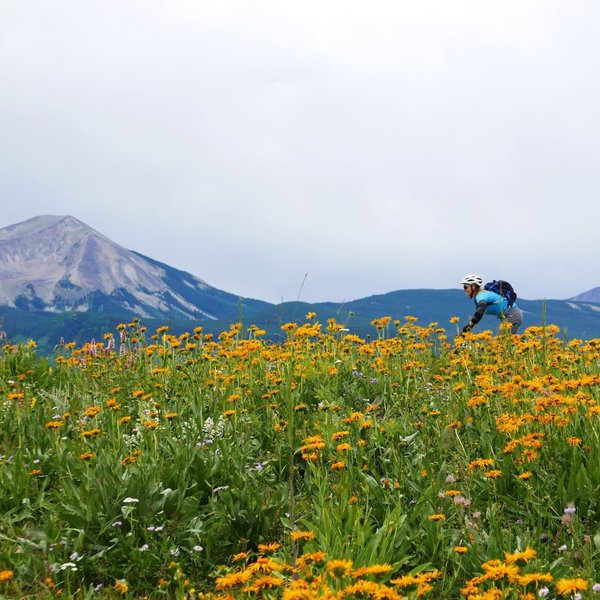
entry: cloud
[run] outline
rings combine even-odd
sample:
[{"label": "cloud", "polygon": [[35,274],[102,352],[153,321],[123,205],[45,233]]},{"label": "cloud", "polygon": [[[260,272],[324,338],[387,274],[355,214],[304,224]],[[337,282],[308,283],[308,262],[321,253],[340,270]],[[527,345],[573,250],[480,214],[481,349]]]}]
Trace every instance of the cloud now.
[{"label": "cloud", "polygon": [[598,169],[600,122],[598,117],[600,50],[595,28],[600,8],[592,2],[496,3],[476,1],[372,2],[283,3],[272,1],[143,2],[132,0],[82,3],[60,0],[51,4],[27,2],[0,7],[0,76],[4,83],[0,103],[0,183],[6,197],[2,227],[39,214],[72,214],[122,245],[192,273],[225,290],[272,301],[295,299],[306,272],[302,295],[308,301],[352,299],[403,287],[453,287],[466,271],[510,279],[524,297],[567,297],[597,286]]}]

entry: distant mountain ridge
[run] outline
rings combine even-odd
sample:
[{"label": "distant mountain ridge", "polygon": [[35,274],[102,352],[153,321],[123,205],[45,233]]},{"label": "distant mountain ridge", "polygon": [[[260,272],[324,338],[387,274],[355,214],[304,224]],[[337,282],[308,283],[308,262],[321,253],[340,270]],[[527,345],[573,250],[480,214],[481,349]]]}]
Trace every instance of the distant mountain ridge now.
[{"label": "distant mountain ridge", "polygon": [[[306,312],[316,312],[318,320],[323,323],[332,318],[346,325],[352,333],[367,337],[374,334],[371,320],[384,316],[400,320],[409,315],[416,316],[423,325],[434,322],[447,329],[449,334],[458,333],[458,326],[449,324],[451,316],[458,316],[464,324],[473,312],[472,303],[466,301],[462,290],[401,290],[341,303],[324,302],[320,303],[287,302],[276,305],[259,300],[244,298],[213,287],[197,277],[118,245],[73,217],[45,215],[0,230],[0,328],[15,342],[34,339],[43,351],[49,351],[62,339],[83,343],[113,330],[120,323],[139,317],[149,329],[167,324],[173,333],[187,332],[200,325],[207,332],[220,333],[236,322],[261,327],[273,341],[284,339],[280,326],[287,322],[304,322]],[[525,315],[524,327],[546,323],[558,324],[569,338],[600,338],[600,287],[567,300],[517,300]],[[487,316],[478,328],[495,330],[498,321]]]},{"label": "distant mountain ridge", "polygon": [[[175,269],[118,245],[72,216],[54,216],[46,215],[33,218],[21,223],[0,229],[0,304],[25,310],[58,313],[72,311],[87,312],[107,303],[112,309],[152,318],[204,318],[216,320],[233,316],[240,300],[237,296],[218,290],[195,276]],[[269,304],[249,299],[247,308],[262,308]]]},{"label": "distant mountain ridge", "polygon": [[575,302],[589,302],[600,303],[600,287],[596,287],[580,294],[568,299]]}]

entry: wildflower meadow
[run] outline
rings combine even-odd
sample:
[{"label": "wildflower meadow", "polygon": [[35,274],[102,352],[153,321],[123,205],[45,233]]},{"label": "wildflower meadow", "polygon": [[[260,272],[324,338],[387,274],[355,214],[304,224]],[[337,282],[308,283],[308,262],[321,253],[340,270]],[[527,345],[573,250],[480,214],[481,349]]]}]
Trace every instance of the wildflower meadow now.
[{"label": "wildflower meadow", "polygon": [[456,317],[447,326],[419,324],[415,317],[375,319],[371,337],[359,338],[333,319],[323,324],[310,312],[302,322],[282,325],[285,342],[271,343],[260,329],[237,324],[215,337],[200,329],[173,336],[167,326],[148,332],[137,318],[81,348],[64,342],[52,357],[38,356],[34,343],[3,346],[0,363],[0,598],[225,598],[342,599],[346,598],[517,599],[555,598],[600,599],[600,340],[565,339],[557,326],[530,327],[517,336],[487,331],[458,338]]}]

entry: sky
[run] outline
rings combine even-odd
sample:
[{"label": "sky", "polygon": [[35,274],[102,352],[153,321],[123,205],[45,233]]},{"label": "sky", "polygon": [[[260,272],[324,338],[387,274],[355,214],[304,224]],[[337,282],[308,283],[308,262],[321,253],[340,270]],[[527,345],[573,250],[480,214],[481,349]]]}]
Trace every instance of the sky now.
[{"label": "sky", "polygon": [[402,289],[455,289],[465,273],[509,280],[523,299],[566,298],[600,286],[600,35],[600,2],[591,1],[492,0],[344,0],[101,0],[6,0],[0,6],[0,229],[39,215],[72,215],[122,246],[192,274],[223,291],[276,303],[290,300],[343,302]]}]

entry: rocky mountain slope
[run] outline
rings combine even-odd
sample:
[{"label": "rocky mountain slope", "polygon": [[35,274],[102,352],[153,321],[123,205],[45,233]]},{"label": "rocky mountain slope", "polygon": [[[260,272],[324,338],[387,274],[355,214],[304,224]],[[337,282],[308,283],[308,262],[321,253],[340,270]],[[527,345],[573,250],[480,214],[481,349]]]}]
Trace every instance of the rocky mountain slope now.
[{"label": "rocky mountain slope", "polygon": [[[60,313],[73,310],[83,312],[107,307],[143,317],[158,318],[222,319],[234,315],[240,300],[237,296],[220,291],[194,276],[177,270],[122,247],[86,225],[72,216],[46,216],[36,217],[0,230],[0,305],[48,313]],[[248,309],[257,309],[269,304],[254,300],[245,300]]]},{"label": "rocky mountain slope", "polygon": [[570,300],[576,302],[587,302],[600,303],[600,287],[595,287],[595,288],[579,294],[569,299]]}]

